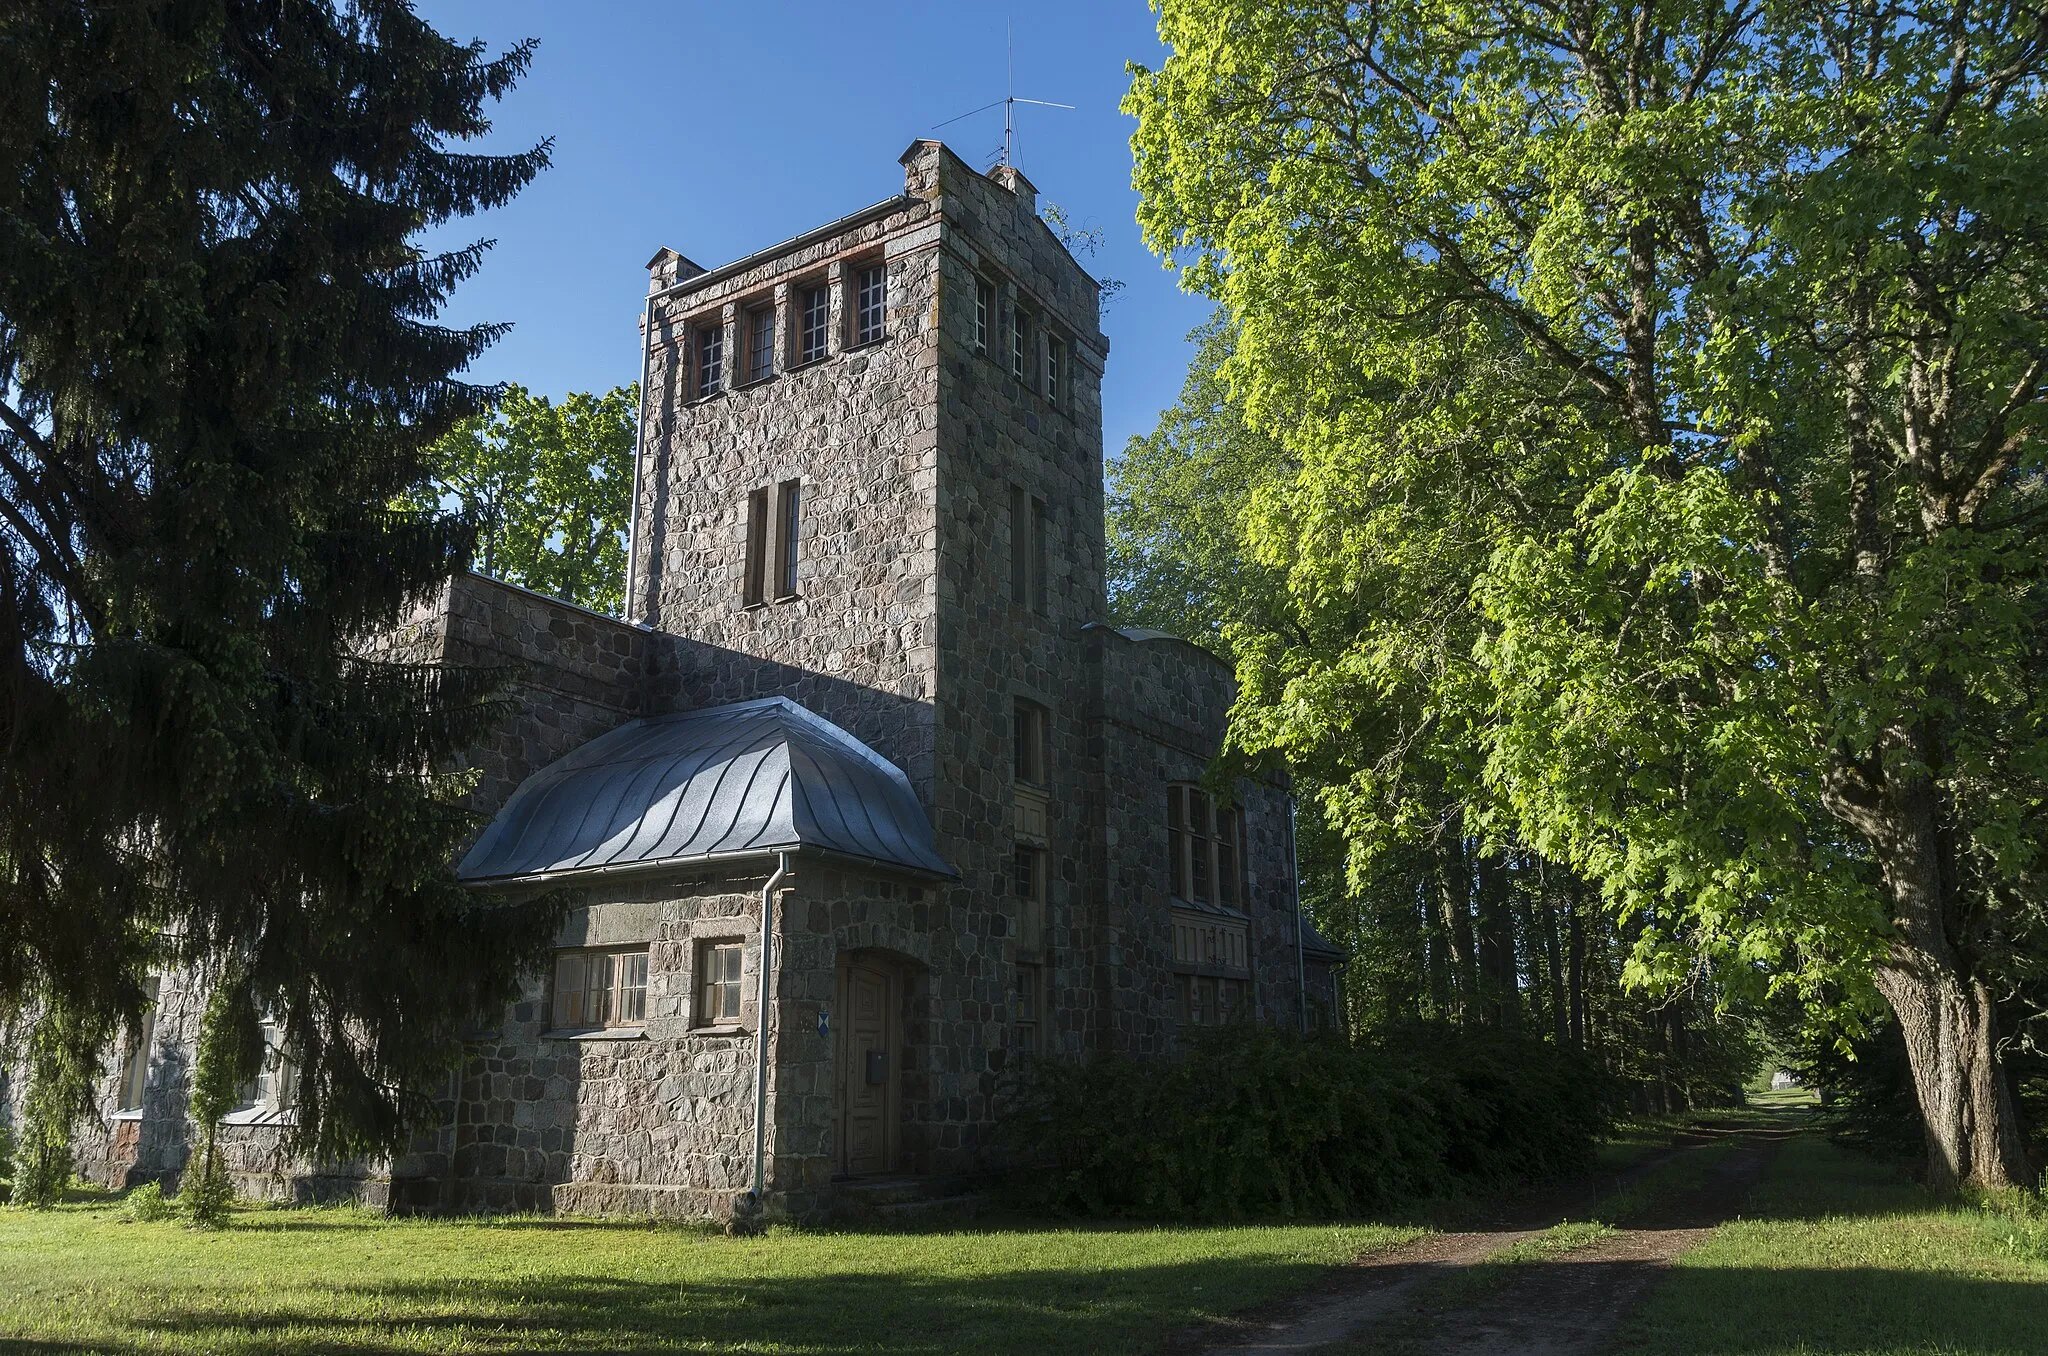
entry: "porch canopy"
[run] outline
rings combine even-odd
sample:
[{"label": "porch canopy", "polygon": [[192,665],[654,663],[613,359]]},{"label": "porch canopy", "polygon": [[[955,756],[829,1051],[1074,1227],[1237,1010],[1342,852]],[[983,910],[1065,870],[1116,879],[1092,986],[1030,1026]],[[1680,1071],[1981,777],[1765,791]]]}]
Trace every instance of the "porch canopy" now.
[{"label": "porch canopy", "polygon": [[809,850],[927,876],[952,877],[959,873],[936,853],[931,825],[903,772],[846,731],[782,696],[632,721],[578,748],[525,780],[458,866],[461,879],[479,884]]}]

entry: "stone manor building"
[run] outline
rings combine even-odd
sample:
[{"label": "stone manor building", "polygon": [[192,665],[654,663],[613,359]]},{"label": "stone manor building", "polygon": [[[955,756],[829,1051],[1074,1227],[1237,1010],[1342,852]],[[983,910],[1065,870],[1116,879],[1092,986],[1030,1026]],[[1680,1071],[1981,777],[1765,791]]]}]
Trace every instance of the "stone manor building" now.
[{"label": "stone manor building", "polygon": [[[857,1179],[971,1174],[983,1160],[1002,1078],[1024,1060],[1168,1052],[1188,1027],[1243,1019],[1308,1027],[1335,1009],[1337,954],[1302,924],[1295,901],[1288,793],[1275,782],[1204,786],[1232,697],[1232,674],[1210,653],[1170,636],[1106,625],[1101,384],[1107,354],[1095,283],[1038,217],[1034,187],[1011,166],[979,174],[935,141],[905,152],[903,192],[742,260],[709,270],[666,248],[653,257],[644,312],[645,382],[623,622],[472,575],[458,578],[393,643],[456,663],[518,666],[518,717],[476,755],[478,808],[495,817],[460,866],[478,891],[580,890],[553,960],[465,1051],[436,1126],[393,1162],[312,1166],[277,1153],[292,1071],[273,1059],[228,1130],[243,1190],[274,1195],[350,1195],[396,1207],[727,1216],[751,1183],[759,1124],[770,1211],[809,1216]],[[184,1106],[203,996],[187,976],[167,975],[139,1046],[109,1052],[102,1128],[82,1140],[82,1168],[110,1186],[178,1174],[196,1139]],[[763,902],[773,906],[763,1011]],[[765,1056],[765,1110],[757,1121],[755,1072]]]}]

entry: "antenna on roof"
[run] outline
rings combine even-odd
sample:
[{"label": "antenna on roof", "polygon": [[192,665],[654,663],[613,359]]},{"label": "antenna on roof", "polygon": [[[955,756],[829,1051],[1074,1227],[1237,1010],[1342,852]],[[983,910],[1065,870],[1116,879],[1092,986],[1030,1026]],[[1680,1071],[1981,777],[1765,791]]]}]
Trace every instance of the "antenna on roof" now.
[{"label": "antenna on roof", "polygon": [[1014,94],[1014,43],[1010,24],[1006,20],[1006,54],[1009,92],[1005,98],[984,105],[934,125],[933,131],[1001,105],[1004,110],[1004,139],[999,166],[1014,166],[1014,110],[1016,105],[1025,104],[1071,110],[1075,107],[1069,104],[1019,97]]}]

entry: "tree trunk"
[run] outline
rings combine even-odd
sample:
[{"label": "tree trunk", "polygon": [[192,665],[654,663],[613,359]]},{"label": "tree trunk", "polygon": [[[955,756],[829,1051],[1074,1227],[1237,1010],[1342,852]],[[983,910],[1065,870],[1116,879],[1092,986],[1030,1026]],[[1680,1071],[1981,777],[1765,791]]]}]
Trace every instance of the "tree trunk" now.
[{"label": "tree trunk", "polygon": [[1456,995],[1452,1007],[1453,1019],[1461,1022],[1467,1020],[1474,1011],[1477,988],[1477,969],[1474,951],[1470,910],[1471,874],[1461,840],[1453,840],[1439,855],[1438,883],[1445,939],[1448,946]]},{"label": "tree trunk", "polygon": [[1509,910],[1512,886],[1505,861],[1498,856],[1482,856],[1478,862],[1478,948],[1483,1020],[1499,1029],[1518,1026],[1519,1010],[1513,921]]},{"label": "tree trunk", "polygon": [[1584,928],[1578,888],[1574,885],[1567,887],[1566,904],[1569,911],[1568,922],[1567,960],[1569,1000],[1569,1034],[1573,1043],[1583,1049],[1587,1044],[1587,1005],[1585,975],[1586,950]]},{"label": "tree trunk", "polygon": [[1876,983],[1899,1022],[1905,1041],[1926,1137],[1929,1185],[1942,1192],[1965,1186],[1996,1188],[2031,1185],[2031,1175],[2011,1094],[1997,1056],[1997,1022],[1992,996],[1982,981],[1963,976],[1957,969],[1901,940],[1894,943],[1890,960],[1877,971]]},{"label": "tree trunk", "polygon": [[1958,897],[1956,860],[1932,785],[1923,780],[1893,784],[1871,823],[1895,926],[1889,955],[1876,971],[1875,982],[1898,1020],[1906,1043],[1927,1144],[1929,1185],[1943,1192],[1966,1186],[1994,1189],[2033,1184],[2016,1108],[1997,1054],[1997,1020],[1992,994],[1974,968],[1966,902]]}]

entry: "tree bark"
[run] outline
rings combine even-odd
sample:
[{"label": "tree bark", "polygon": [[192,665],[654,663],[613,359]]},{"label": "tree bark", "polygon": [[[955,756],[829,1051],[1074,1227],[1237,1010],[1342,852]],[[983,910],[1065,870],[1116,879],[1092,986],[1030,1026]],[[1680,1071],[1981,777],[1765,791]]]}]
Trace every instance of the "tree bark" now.
[{"label": "tree bark", "polygon": [[1983,982],[1959,973],[1956,967],[1903,940],[1894,943],[1891,958],[1877,971],[1876,983],[1898,1020],[1905,1040],[1926,1139],[1929,1184],[1944,1193],[1965,1185],[1992,1189],[2031,1185],[2031,1174],[2011,1093],[1996,1054],[1997,1022],[1992,996]]},{"label": "tree bark", "polygon": [[1923,779],[1889,787],[1879,812],[1869,817],[1895,926],[1887,959],[1879,966],[1874,980],[1901,1025],[1928,1147],[1928,1184],[1944,1193],[1965,1186],[1996,1189],[2033,1184],[2016,1108],[1997,1053],[1998,1027],[1993,995],[1975,968],[1966,905],[1959,897],[1954,851],[1946,844],[1935,789]]}]

